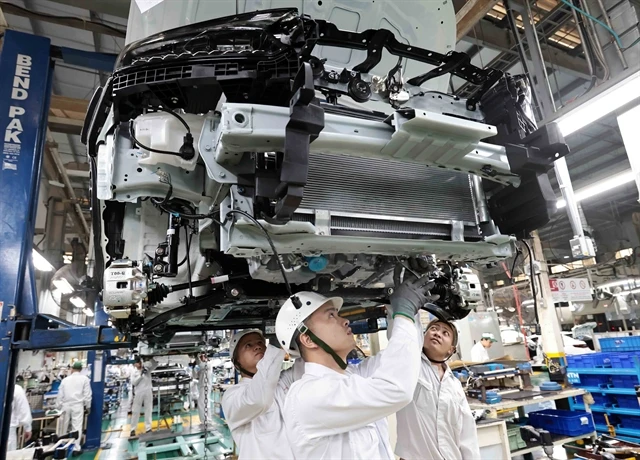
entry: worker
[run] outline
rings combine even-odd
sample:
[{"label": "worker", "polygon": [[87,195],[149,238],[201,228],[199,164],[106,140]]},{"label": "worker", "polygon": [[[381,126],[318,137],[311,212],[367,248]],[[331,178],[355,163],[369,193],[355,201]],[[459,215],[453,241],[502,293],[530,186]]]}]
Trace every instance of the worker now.
[{"label": "worker", "polygon": [[285,355],[283,350],[267,343],[261,331],[256,329],[248,329],[234,334],[230,341],[229,352],[233,364],[242,377],[239,383],[227,389],[222,398],[221,403],[228,427],[237,446],[239,459],[278,458],[288,459],[293,457],[286,435],[282,415],[282,408],[287,391],[293,382],[301,377],[304,371],[304,362],[298,359],[292,368],[282,372],[282,366]]},{"label": "worker", "polygon": [[283,416],[287,436],[295,458],[337,458],[394,459],[390,445],[386,418],[411,402],[417,382],[420,363],[420,342],[415,326],[415,317],[421,307],[432,298],[429,292],[434,283],[425,278],[404,281],[391,296],[390,312],[393,320],[393,332],[385,351],[364,361],[352,370],[347,370],[346,357],[355,347],[355,341],[348,320],[338,316],[344,301],[340,297],[326,298],[314,292],[301,292],[289,298],[280,309],[276,321],[276,331],[279,342],[287,352],[300,354],[305,361],[305,374],[291,386],[285,400]]},{"label": "worker", "polygon": [[62,426],[60,436],[73,431],[78,431],[78,439],[74,446],[74,451],[80,452],[80,440],[83,432],[84,412],[90,410],[92,396],[92,392],[89,378],[81,373],[83,366],[81,361],[76,361],[71,368],[71,374],[63,379],[59,387],[56,402],[56,408],[63,411]]},{"label": "worker", "polygon": [[196,373],[198,381],[198,410],[200,422],[205,429],[212,423],[212,397],[211,393],[213,374],[213,366],[206,353],[200,353],[196,359]]},{"label": "worker", "polygon": [[490,359],[488,352],[488,349],[491,348],[492,344],[497,341],[492,333],[486,332],[481,335],[481,340],[474,345],[471,350],[471,361],[477,363],[489,361]]},{"label": "worker", "polygon": [[452,373],[446,362],[455,352],[458,340],[458,333],[456,328],[451,322],[435,319],[428,324],[424,337],[419,378],[412,402],[397,413],[397,441],[395,454],[405,460],[431,459],[436,460],[469,460],[480,459],[475,420],[470,409],[460,382]]},{"label": "worker", "polygon": [[147,362],[143,362],[140,356],[136,355],[134,359],[134,368],[131,377],[133,392],[131,427],[130,437],[135,437],[142,407],[144,404],[144,415],[145,433],[151,432],[152,426],[152,421],[153,399],[151,372],[156,368],[158,364],[153,358]]},{"label": "worker", "polygon": [[19,426],[23,426],[23,438],[25,442],[31,438],[32,432],[32,418],[31,409],[24,390],[21,386],[16,384],[14,389],[14,393],[12,402],[10,428],[9,437],[7,447],[7,451],[12,451],[18,449],[17,430]]}]

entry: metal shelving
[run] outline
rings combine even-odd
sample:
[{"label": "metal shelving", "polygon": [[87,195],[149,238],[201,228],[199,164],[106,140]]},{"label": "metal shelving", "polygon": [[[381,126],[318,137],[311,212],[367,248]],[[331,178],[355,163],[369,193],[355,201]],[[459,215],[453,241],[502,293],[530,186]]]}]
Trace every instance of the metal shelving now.
[{"label": "metal shelving", "polygon": [[597,387],[579,387],[587,392],[592,393],[610,394],[629,395],[636,395],[635,389],[631,388],[608,388],[604,389]]},{"label": "metal shelving", "polygon": [[[636,416],[640,416],[640,409],[620,408],[610,408],[602,406],[590,405],[591,412],[599,412],[611,414],[628,415]],[[582,404],[573,404],[573,409],[585,410],[585,406]]]}]

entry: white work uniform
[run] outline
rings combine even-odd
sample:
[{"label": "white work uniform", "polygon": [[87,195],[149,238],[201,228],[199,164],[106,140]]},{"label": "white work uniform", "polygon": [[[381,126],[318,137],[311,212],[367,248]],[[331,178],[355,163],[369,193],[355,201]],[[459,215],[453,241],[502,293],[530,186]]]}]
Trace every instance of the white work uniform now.
[{"label": "white work uniform", "polygon": [[198,362],[199,369],[197,373],[198,383],[198,411],[201,424],[205,424],[205,406],[208,406],[208,423],[211,424],[212,420],[212,397],[211,392],[213,376],[213,366],[211,361],[200,361],[198,358],[197,364]]},{"label": "white work uniform", "polygon": [[[420,374],[412,402],[396,414],[397,424],[397,441],[395,454],[405,460],[479,460],[480,456],[475,421],[470,409],[460,382],[454,377],[449,367],[444,364],[433,364],[422,354]],[[445,372],[441,381],[436,366],[444,366]]]},{"label": "white work uniform", "polygon": [[282,372],[282,364],[286,352],[269,344],[263,358],[257,363],[257,372],[253,378],[244,377],[239,383],[226,390],[221,401],[226,420],[238,449],[239,460],[254,459],[293,459],[293,454],[286,437],[282,413],[285,397],[291,385],[302,376],[304,369],[303,359],[297,359],[292,368]]},{"label": "white work uniform", "polygon": [[63,379],[59,387],[56,405],[59,410],[63,410],[62,426],[60,435],[68,433],[71,431],[78,431],[79,435],[78,442],[75,443],[74,450],[81,451],[79,439],[82,437],[85,408],[89,409],[91,405],[92,393],[89,378],[75,371],[70,375]]},{"label": "white work uniform", "polygon": [[154,358],[149,361],[142,364],[143,368],[139,370],[135,367],[131,376],[134,395],[132,406],[131,431],[136,430],[138,425],[142,407],[144,404],[144,414],[145,432],[151,431],[152,425],[153,395],[152,386],[152,380],[151,373],[158,365]]},{"label": "white work uniform", "polygon": [[24,390],[20,385],[15,385],[14,393],[12,402],[10,428],[7,451],[12,451],[17,449],[17,428],[22,425],[25,432],[31,433],[32,429],[32,417],[31,410]]},{"label": "white work uniform", "polygon": [[394,459],[389,443],[386,417],[396,412],[411,402],[418,378],[420,345],[414,325],[406,317],[394,321],[392,336],[384,352],[343,374],[316,363],[306,363],[304,376],[292,385],[286,397],[283,414],[287,436],[295,458],[304,459]]},{"label": "white work uniform", "polygon": [[489,361],[490,359],[487,349],[483,346],[482,341],[478,341],[471,349],[471,361],[477,363]]}]

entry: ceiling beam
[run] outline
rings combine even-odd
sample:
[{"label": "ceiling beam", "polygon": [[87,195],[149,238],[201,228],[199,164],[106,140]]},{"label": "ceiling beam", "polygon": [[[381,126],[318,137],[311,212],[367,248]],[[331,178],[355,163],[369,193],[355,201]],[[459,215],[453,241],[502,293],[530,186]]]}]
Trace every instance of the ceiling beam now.
[{"label": "ceiling beam", "polygon": [[471,30],[493,7],[499,0],[468,0],[456,14],[456,42],[458,41],[468,34]]},{"label": "ceiling beam", "polygon": [[[464,38],[464,41],[489,48],[506,53],[517,55],[514,42],[511,33],[508,29],[501,29],[484,18],[478,22]],[[550,64],[576,77],[587,79],[591,78],[588,66],[586,62],[583,58],[572,56],[568,53],[559,49],[552,47],[547,47],[541,44],[542,52],[546,64]]]},{"label": "ceiling beam", "polygon": [[52,95],[51,98],[50,109],[59,109],[57,110],[76,112],[85,114],[89,105],[89,101],[84,99],[79,99],[55,95]]},{"label": "ceiling beam", "polygon": [[71,134],[80,135],[84,122],[83,120],[79,120],[70,118],[60,117],[56,117],[48,116],[48,125],[49,129],[53,132],[57,132],[67,134]]},{"label": "ceiling beam", "polygon": [[[5,14],[29,18],[60,25],[89,31],[95,33],[110,35],[116,37],[125,38],[126,34],[126,30],[108,26],[100,23],[73,17],[59,17],[54,15],[44,14],[3,1],[0,3]],[[93,2],[91,6],[93,9]]]},{"label": "ceiling beam", "polygon": [[100,13],[107,14],[122,18],[128,18],[131,0],[91,0],[91,2],[87,2],[87,0],[50,0],[54,2],[67,5],[83,9],[90,7],[91,10]]}]

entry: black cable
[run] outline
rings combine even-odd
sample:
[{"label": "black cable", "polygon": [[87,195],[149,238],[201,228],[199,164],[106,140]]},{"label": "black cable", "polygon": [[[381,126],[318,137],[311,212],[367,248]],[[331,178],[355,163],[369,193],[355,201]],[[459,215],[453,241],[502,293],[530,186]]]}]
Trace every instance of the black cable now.
[{"label": "black cable", "polygon": [[265,235],[279,266],[287,291],[292,298],[294,296],[287,278],[285,269],[282,261],[269,234],[262,224],[251,215],[243,211],[239,210],[231,210],[227,212],[223,225],[229,218],[229,214],[238,214],[243,216],[251,221],[260,228]]},{"label": "black cable", "polygon": [[521,254],[521,250],[517,250],[513,261],[511,270],[509,273],[510,276],[509,277],[513,285],[514,272],[516,264],[518,259]]},{"label": "black cable", "polygon": [[525,240],[520,240],[526,247],[528,252],[529,258],[530,270],[530,274],[532,294],[534,303],[534,310],[536,322],[539,326],[539,320],[537,308],[537,299],[535,281],[536,283],[535,274],[535,270],[533,260],[533,254],[531,249],[529,245]]},{"label": "black cable", "polygon": [[191,133],[190,128],[186,121],[179,115],[174,111],[172,110],[161,107],[154,107],[154,109],[162,111],[171,115],[175,117],[183,124],[186,129],[188,133]]},{"label": "black cable", "polygon": [[129,132],[131,139],[135,145],[145,150],[156,153],[172,155],[181,157],[180,153],[176,152],[157,149],[152,148],[145,145],[139,142],[135,136],[133,128],[133,120],[130,120],[129,127]]},{"label": "black cable", "polygon": [[185,226],[186,240],[186,254],[188,270],[188,276],[189,294],[189,298],[190,300],[193,296],[192,287],[192,273],[190,261],[190,242],[191,244],[190,236],[188,230],[188,226]]},{"label": "black cable", "polygon": [[[181,266],[186,262],[187,258],[188,252],[187,252],[182,260],[178,265],[179,268]],[[191,238],[193,237],[193,233],[189,234],[191,235],[187,235],[188,239],[188,245],[192,244],[191,243]]]}]

